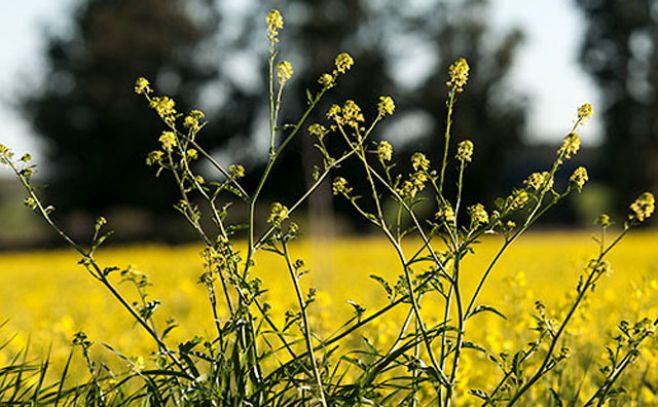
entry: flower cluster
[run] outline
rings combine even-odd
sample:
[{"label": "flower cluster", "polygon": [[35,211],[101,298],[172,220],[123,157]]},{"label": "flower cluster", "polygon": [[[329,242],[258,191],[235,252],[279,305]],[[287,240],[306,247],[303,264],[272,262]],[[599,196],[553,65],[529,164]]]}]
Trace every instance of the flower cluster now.
[{"label": "flower cluster", "polygon": [[277,227],[280,227],[282,222],[287,219],[288,219],[289,215],[289,209],[284,205],[278,202],[272,204],[269,217],[268,216],[267,222]]},{"label": "flower cluster", "polygon": [[0,164],[7,165],[12,158],[14,154],[13,155],[13,151],[6,146],[2,144],[0,144]]},{"label": "flower cluster", "polygon": [[282,61],[277,65],[276,70],[276,75],[279,82],[282,87],[292,76],[294,72],[291,63],[288,61]]},{"label": "flower cluster", "polygon": [[195,149],[191,148],[186,151],[186,155],[189,160],[195,160],[199,158],[198,151]]},{"label": "flower cluster", "polygon": [[430,162],[423,153],[417,152],[412,155],[411,160],[412,166],[414,170],[419,171],[424,171],[426,172],[429,168]]},{"label": "flower cluster", "polygon": [[332,186],[332,192],[334,196],[340,195],[341,194],[345,195],[349,194],[352,190],[352,189],[348,184],[347,180],[342,177],[338,177],[334,179]]},{"label": "flower cluster", "polygon": [[279,30],[284,27],[284,21],[282,16],[280,12],[276,9],[272,9],[266,16],[267,30],[267,36],[271,43],[278,43],[278,38]]},{"label": "flower cluster", "polygon": [[172,152],[174,147],[177,145],[177,139],[175,134],[171,131],[164,131],[160,137],[159,140],[162,145],[163,150],[168,152]]},{"label": "flower cluster", "polygon": [[347,100],[342,107],[335,105],[331,106],[327,114],[328,118],[333,120],[338,126],[346,125],[355,129],[359,129],[359,123],[366,121],[360,107],[352,100]]},{"label": "flower cluster", "polygon": [[338,73],[344,74],[351,69],[354,64],[354,60],[351,55],[345,52],[341,52],[343,53],[338,54],[335,60],[335,66]]},{"label": "flower cluster", "polygon": [[442,222],[451,223],[455,223],[455,216],[453,208],[449,204],[445,203],[445,204],[441,205],[437,211],[435,215],[435,219]]},{"label": "flower cluster", "polygon": [[167,96],[156,96],[151,98],[149,104],[168,125],[174,122],[176,117],[177,112],[175,108],[175,101]]},{"label": "flower cluster", "polygon": [[229,166],[229,171],[232,176],[237,179],[237,178],[241,178],[245,176],[245,168],[240,164],[234,164]]},{"label": "flower cluster", "polygon": [[323,88],[327,89],[333,87],[335,83],[335,79],[334,75],[327,73],[323,73],[318,80],[318,82]]},{"label": "flower cluster", "polygon": [[144,94],[148,95],[149,94],[153,92],[152,88],[150,87],[150,83],[146,78],[142,77],[141,77],[136,80],[134,88],[135,93],[139,95]]},{"label": "flower cluster", "polygon": [[524,182],[527,187],[535,191],[539,191],[550,190],[553,186],[553,179],[548,172],[544,171],[545,172],[536,172],[531,174]]},{"label": "flower cluster", "polygon": [[564,159],[569,159],[573,156],[577,154],[580,148],[581,144],[580,138],[577,133],[572,132],[565,136],[562,145],[558,150],[558,156]]},{"label": "flower cluster", "polygon": [[378,144],[377,148],[377,152],[378,158],[381,162],[387,162],[391,161],[393,153],[393,149],[391,144],[387,141],[380,141]]},{"label": "flower cluster", "polygon": [[189,115],[186,116],[183,123],[184,127],[189,128],[192,132],[196,133],[201,127],[201,121],[205,118],[205,114],[201,111],[196,109],[191,111]]},{"label": "flower cluster", "polygon": [[569,180],[572,185],[580,192],[587,181],[589,180],[588,175],[586,168],[581,166],[576,169],[571,176]]},{"label": "flower cluster", "polygon": [[630,206],[631,213],[629,216],[629,220],[636,220],[642,222],[651,217],[655,209],[655,199],[653,193],[645,192],[638,197]]},{"label": "flower cluster", "polygon": [[425,184],[427,181],[427,175],[421,171],[417,171],[411,175],[409,180],[404,180],[401,185],[397,190],[397,191],[403,199],[412,199],[420,192],[425,188]]},{"label": "flower cluster", "polygon": [[328,89],[332,88],[335,84],[336,79],[339,74],[344,74],[348,72],[354,64],[354,60],[351,55],[345,52],[341,52],[335,59],[334,68],[331,73],[324,73],[320,75],[318,82],[324,89]]},{"label": "flower cluster", "polygon": [[487,212],[482,204],[478,203],[468,208],[468,212],[470,216],[471,222],[474,225],[483,225],[489,223],[489,217]]},{"label": "flower cluster", "polygon": [[472,160],[472,158],[474,147],[473,143],[469,140],[464,140],[458,144],[457,148],[457,152],[455,158],[463,163],[470,163]]},{"label": "flower cluster", "polygon": [[378,114],[383,117],[384,116],[393,114],[395,109],[395,105],[393,99],[388,96],[379,96],[379,102],[377,106],[378,110]]},{"label": "flower cluster", "polygon": [[156,150],[151,152],[147,155],[146,162],[147,165],[150,166],[157,164],[161,165],[162,163],[162,159],[164,158],[164,154],[161,150]]},{"label": "flower cluster", "polygon": [[524,190],[520,189],[518,190],[514,190],[510,196],[506,200],[506,206],[509,211],[514,211],[523,208],[528,203],[529,199],[529,194]]},{"label": "flower cluster", "polygon": [[462,92],[464,87],[468,81],[470,68],[465,58],[460,58],[450,65],[449,70],[449,80],[446,84],[450,89],[458,93]]},{"label": "flower cluster", "polygon": [[308,129],[309,134],[321,140],[322,139],[326,136],[329,132],[324,125],[316,123],[309,126]]},{"label": "flower cluster", "polygon": [[582,105],[578,108],[577,114],[578,118],[581,122],[585,122],[588,119],[592,117],[593,113],[593,109],[591,104],[587,103]]}]

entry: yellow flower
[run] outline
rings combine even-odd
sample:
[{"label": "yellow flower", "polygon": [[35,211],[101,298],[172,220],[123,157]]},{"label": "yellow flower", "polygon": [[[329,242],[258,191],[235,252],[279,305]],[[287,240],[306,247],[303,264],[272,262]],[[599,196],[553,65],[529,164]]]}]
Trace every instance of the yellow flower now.
[{"label": "yellow flower", "polygon": [[397,191],[400,196],[404,199],[414,198],[418,191],[416,187],[414,186],[413,182],[408,180],[404,180],[401,185],[401,186],[397,188]]},{"label": "yellow flower", "polygon": [[481,225],[489,223],[489,217],[487,211],[486,213],[485,207],[479,203],[467,208],[471,218],[471,223],[474,225]]},{"label": "yellow flower", "polygon": [[591,104],[587,103],[582,105],[578,108],[578,118],[581,122],[585,122],[588,119],[592,117],[593,113],[593,109]]},{"label": "yellow flower", "polygon": [[628,216],[630,220],[636,220],[642,222],[649,218],[653,213],[655,209],[655,199],[653,194],[649,192],[646,192],[641,195],[630,205],[630,209],[632,213]]},{"label": "yellow flower", "polygon": [[328,119],[330,119],[335,121],[340,124],[339,122],[342,109],[339,105],[333,104],[329,109],[326,115]]},{"label": "yellow flower", "polygon": [[328,130],[321,124],[316,123],[309,126],[308,129],[309,134],[318,138],[319,139],[321,139],[328,134]]},{"label": "yellow flower", "polygon": [[280,84],[283,85],[291,78],[294,72],[291,63],[287,61],[282,61],[277,65],[276,72],[277,77]]},{"label": "yellow flower", "polygon": [[205,114],[202,111],[194,109],[196,110],[192,110],[188,116],[186,116],[183,123],[184,127],[188,128],[195,132],[197,132],[200,128],[200,121],[205,118]]},{"label": "yellow flower", "polygon": [[234,178],[241,178],[245,176],[245,170],[243,166],[239,164],[235,164],[230,166],[229,167],[229,171]]},{"label": "yellow flower", "polygon": [[153,97],[150,102],[150,107],[156,110],[159,115],[164,118],[173,116],[176,114],[175,105],[175,101],[167,96],[161,97]]},{"label": "yellow flower", "polygon": [[470,68],[465,58],[458,58],[449,68],[449,74],[450,78],[448,82],[446,83],[449,88],[457,92],[462,92],[464,87],[468,81]]},{"label": "yellow flower", "polygon": [[585,168],[581,166],[576,169],[571,176],[569,180],[576,188],[580,192],[585,184],[588,180],[588,174]]},{"label": "yellow flower", "polygon": [[272,203],[270,214],[266,222],[280,227],[282,222],[289,217],[289,211],[287,207],[279,202]]},{"label": "yellow flower", "polygon": [[393,100],[391,97],[387,96],[380,96],[379,99],[378,108],[378,112],[380,116],[392,115],[393,114],[395,109],[395,105]]},{"label": "yellow flower", "polygon": [[529,198],[528,193],[524,190],[514,190],[511,196],[507,197],[507,206],[510,211],[512,211],[523,208],[528,202]]},{"label": "yellow flower", "polygon": [[392,159],[393,151],[392,145],[387,141],[380,141],[378,144],[377,149],[377,153],[379,160],[383,162],[387,162],[391,160]]},{"label": "yellow flower", "polygon": [[418,171],[419,169],[423,171],[427,171],[429,168],[430,162],[423,153],[417,152],[412,155],[411,160],[412,166],[414,170]]},{"label": "yellow flower", "polygon": [[473,143],[469,140],[464,140],[458,144],[457,153],[455,157],[456,159],[465,163],[471,162],[472,160],[473,151],[474,147]]},{"label": "yellow flower", "polygon": [[354,128],[358,128],[360,122],[364,122],[365,120],[360,107],[352,100],[347,100],[341,109],[342,113],[342,121],[348,125]]},{"label": "yellow flower", "polygon": [[280,12],[276,9],[272,9],[267,15],[266,19],[267,27],[267,35],[270,42],[274,43],[278,42],[278,38],[279,30],[284,27],[284,21],[282,16]]},{"label": "yellow flower", "polygon": [[443,204],[439,209],[435,215],[435,218],[440,221],[444,221],[448,223],[454,223],[455,219],[454,211],[452,207],[447,204]]},{"label": "yellow flower", "polygon": [[417,190],[418,191],[422,191],[425,187],[425,182],[426,184],[428,178],[427,177],[426,173],[422,171],[417,171],[411,176],[410,180],[414,186]]},{"label": "yellow flower", "polygon": [[579,151],[581,143],[579,136],[574,131],[565,136],[562,146],[558,149],[558,156],[564,159],[569,159]]},{"label": "yellow flower", "polygon": [[175,134],[171,131],[166,131],[164,132],[163,132],[159,139],[162,145],[163,150],[168,151],[166,152],[171,152],[173,149],[177,144],[177,140]]},{"label": "yellow flower", "polygon": [[198,153],[196,149],[188,149],[186,153],[188,158],[191,160],[194,160],[198,158]]},{"label": "yellow flower", "polygon": [[334,86],[335,82],[335,77],[332,75],[328,73],[323,73],[318,80],[318,82],[323,88],[328,89]]},{"label": "yellow flower", "polygon": [[153,91],[150,87],[150,83],[146,78],[142,77],[141,77],[137,79],[135,83],[134,90],[136,94],[148,94],[153,92]]},{"label": "yellow flower", "polygon": [[348,53],[344,52],[338,55],[335,60],[335,65],[337,72],[344,74],[353,67],[354,61],[353,59]]},{"label": "yellow flower", "polygon": [[161,163],[164,154],[162,151],[156,150],[151,152],[147,155],[146,162],[147,166],[151,166],[157,163]]},{"label": "yellow flower", "polygon": [[548,172],[545,171],[540,173],[538,172],[532,173],[523,183],[528,187],[536,191],[545,190],[550,190],[553,185],[553,180]]},{"label": "yellow flower", "polygon": [[348,195],[352,190],[351,186],[350,188],[346,179],[342,177],[338,177],[334,179],[332,186],[332,192],[334,196],[341,194]]}]

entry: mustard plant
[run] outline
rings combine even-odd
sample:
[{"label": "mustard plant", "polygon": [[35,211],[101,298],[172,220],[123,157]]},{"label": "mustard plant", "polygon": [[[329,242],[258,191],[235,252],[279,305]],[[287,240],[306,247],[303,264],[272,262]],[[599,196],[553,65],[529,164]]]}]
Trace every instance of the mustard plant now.
[{"label": "mustard plant", "polygon": [[[130,363],[131,371],[115,373],[91,360],[88,350],[93,343],[81,332],[73,340],[84,356],[91,376],[83,395],[89,404],[199,405],[455,405],[462,376],[461,365],[465,352],[482,352],[499,372],[495,387],[469,389],[470,404],[493,405],[537,404],[533,389],[561,403],[559,392],[547,386],[543,379],[559,370],[573,351],[564,346],[564,337],[576,313],[610,269],[608,255],[630,230],[654,214],[654,196],[647,192],[634,201],[620,231],[610,237],[610,216],[599,217],[598,252],[584,265],[569,304],[562,315],[551,312],[540,300],[535,306],[533,340],[513,354],[495,354],[469,338],[469,328],[480,318],[506,318],[494,305],[479,301],[499,262],[513,244],[549,210],[571,194],[581,192],[589,178],[585,167],[578,167],[563,184],[558,176],[580,150],[579,130],[592,115],[592,105],[582,104],[550,167],[531,174],[507,195],[489,203],[463,201],[464,176],[471,162],[477,159],[476,140],[464,139],[456,144],[451,122],[461,94],[468,91],[470,67],[463,57],[451,64],[445,84],[447,112],[441,163],[432,163],[422,151],[412,154],[409,167],[397,166],[392,142],[374,139],[379,126],[396,112],[392,96],[380,96],[372,118],[352,99],[329,106],[324,123],[308,123],[309,116],[356,63],[348,53],[339,53],[325,72],[319,73],[316,87],[307,91],[306,109],[294,124],[281,124],[280,116],[287,84],[294,79],[294,65],[279,58],[279,34],[285,20],[276,9],[267,14],[268,63],[269,151],[255,190],[248,191],[241,182],[247,171],[241,164],[223,165],[202,147],[205,116],[202,111],[179,112],[173,99],[156,93],[147,78],[138,78],[134,87],[163,122],[163,131],[145,161],[159,175],[170,175],[181,196],[175,206],[202,242],[200,284],[205,288],[215,335],[174,344],[167,339],[175,323],[158,326],[154,317],[160,302],[148,295],[149,278],[135,269],[103,264],[94,255],[109,236],[105,218],[99,216],[87,245],[74,241],[52,218],[54,208],[42,202],[31,179],[35,168],[29,155],[16,159],[10,149],[0,145],[0,161],[12,169],[29,194],[24,203],[44,219],[80,255],[81,266],[96,279],[150,337],[156,350],[150,368],[113,352]],[[333,196],[346,201],[384,236],[397,258],[398,281],[390,281],[373,274],[372,280],[381,287],[389,303],[373,311],[353,301],[354,314],[326,336],[317,331],[308,315],[318,293],[315,288],[305,290],[302,282],[307,272],[305,262],[296,256],[291,242],[299,238],[299,225],[294,221],[300,207],[317,188],[331,179]],[[264,217],[257,209],[277,161],[296,137],[312,137],[323,162],[310,187],[295,196],[282,196]],[[609,357],[597,390],[588,397],[587,405],[602,404],[616,396],[615,382],[638,354],[639,347],[654,333],[656,321],[642,320],[634,324],[622,321],[612,344],[607,347]],[[257,253],[265,250],[279,256],[297,305],[291,309],[275,309],[267,302],[266,283],[254,275]],[[461,278],[463,263],[468,256],[477,256],[477,242],[488,234],[500,235],[503,241],[471,292],[465,289]],[[367,340],[359,346],[348,340],[394,309],[405,310],[394,339],[383,348]],[[238,203],[247,207],[248,219],[246,226],[229,223],[228,211]],[[359,162],[361,173],[342,174],[339,169],[348,160]],[[129,282],[139,295],[132,304],[117,283]],[[216,171],[212,176],[199,174],[195,162],[204,160]],[[419,208],[422,202],[431,202],[433,215],[425,218]],[[448,180],[446,169],[451,165],[457,168],[457,180]],[[354,188],[356,177],[363,177],[367,189],[358,191]],[[449,195],[445,187],[450,181],[457,184],[456,196]],[[246,250],[241,250],[240,231],[246,227]],[[327,139],[342,146],[341,152],[327,148]],[[81,392],[68,391],[67,396],[80,398]],[[392,214],[384,209],[391,203],[395,209]]]}]

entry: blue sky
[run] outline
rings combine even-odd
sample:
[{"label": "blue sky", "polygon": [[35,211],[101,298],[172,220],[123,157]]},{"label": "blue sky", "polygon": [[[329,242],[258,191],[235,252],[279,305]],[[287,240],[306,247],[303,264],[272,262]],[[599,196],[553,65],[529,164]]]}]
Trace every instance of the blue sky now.
[{"label": "blue sky", "polygon": [[[518,25],[526,33],[526,41],[521,49],[509,84],[528,95],[531,102],[527,136],[530,141],[558,141],[572,122],[577,106],[585,102],[592,102],[596,108],[599,95],[588,76],[578,66],[577,59],[579,43],[583,27],[581,17],[572,0],[491,0],[491,10],[495,28],[505,29],[511,25]],[[0,143],[10,146],[18,153],[30,151],[38,160],[42,146],[33,136],[29,125],[12,107],[16,94],[22,86],[37,84],[40,79],[42,60],[40,54],[43,48],[43,33],[46,28],[57,30],[63,27],[74,0],[23,0],[5,8],[0,15],[0,24],[2,31],[0,38]],[[595,118],[583,133],[585,142],[598,140],[599,124]]]}]

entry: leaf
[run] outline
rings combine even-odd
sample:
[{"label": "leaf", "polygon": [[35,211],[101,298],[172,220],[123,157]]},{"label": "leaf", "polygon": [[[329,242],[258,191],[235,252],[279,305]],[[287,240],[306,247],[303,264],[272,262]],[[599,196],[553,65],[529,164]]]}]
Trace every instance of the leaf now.
[{"label": "leaf", "polygon": [[490,400],[490,396],[485,391],[477,389],[472,389],[468,390],[468,393],[477,397],[481,399],[486,401]]},{"label": "leaf", "polygon": [[525,355],[523,351],[519,351],[514,354],[512,361],[512,369],[514,374],[517,378],[521,378],[522,374],[522,370],[521,365],[523,361]]},{"label": "leaf", "polygon": [[393,290],[388,282],[382,277],[377,275],[371,274],[369,277],[379,283],[386,292],[388,294],[388,298],[391,299],[393,298]]},{"label": "leaf", "polygon": [[468,349],[473,349],[481,352],[485,354],[489,353],[488,352],[485,348],[473,342],[468,341],[464,341],[462,345],[463,348]]},{"label": "leaf", "polygon": [[507,321],[507,317],[494,307],[487,305],[477,305],[468,317],[469,318],[479,313],[484,312],[491,312],[497,315],[503,319]]},{"label": "leaf", "polygon": [[346,302],[352,306],[355,310],[357,318],[361,319],[360,318],[366,310],[364,307],[352,300],[347,300]]},{"label": "leaf", "polygon": [[113,272],[116,271],[120,270],[120,268],[116,266],[108,266],[110,267],[105,267],[103,270],[103,275],[106,276],[107,276]]}]

